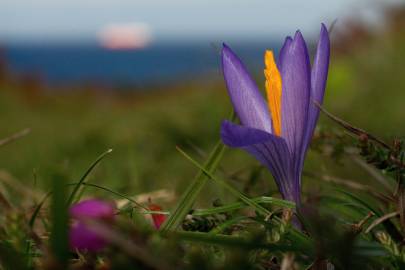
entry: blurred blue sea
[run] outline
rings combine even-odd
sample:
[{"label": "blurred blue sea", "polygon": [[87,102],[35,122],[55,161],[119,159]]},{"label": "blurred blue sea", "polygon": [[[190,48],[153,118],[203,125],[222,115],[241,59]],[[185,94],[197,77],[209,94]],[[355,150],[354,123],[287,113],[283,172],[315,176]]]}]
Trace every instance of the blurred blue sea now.
[{"label": "blurred blue sea", "polygon": [[[108,50],[97,45],[85,44],[76,44],[68,45],[64,44],[32,45],[26,44],[12,45],[4,47],[6,60],[11,71],[16,75],[29,74],[37,76],[46,83],[50,85],[85,83],[94,83],[106,85],[140,85],[161,84],[184,79],[188,80],[215,73],[219,75],[221,43],[205,43],[196,44],[158,44],[139,50]],[[277,51],[278,47],[271,43],[257,42],[248,44],[238,43],[228,43],[252,70],[257,70],[263,66],[263,54],[266,47]]]}]

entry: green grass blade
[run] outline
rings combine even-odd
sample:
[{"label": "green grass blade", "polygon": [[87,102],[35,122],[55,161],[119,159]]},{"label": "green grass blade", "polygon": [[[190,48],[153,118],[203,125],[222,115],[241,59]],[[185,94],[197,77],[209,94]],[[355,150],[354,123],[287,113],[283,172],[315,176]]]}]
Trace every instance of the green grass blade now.
[{"label": "green grass blade", "polygon": [[380,211],[376,208],[372,206],[367,202],[359,197],[345,190],[339,188],[335,188],[335,190],[344,195],[348,198],[353,202],[358,204],[359,205],[372,212],[379,216],[382,216],[382,212]]},{"label": "green grass blade", "polygon": [[232,194],[236,197],[238,198],[246,204],[253,207],[257,212],[265,216],[270,215],[270,211],[260,205],[243,194],[231,185],[225,181],[216,177],[196,161],[179,148],[177,146],[177,149],[181,154],[198,168],[207,176],[226,189]]},{"label": "green grass blade", "polygon": [[74,187],[69,197],[69,198],[67,202],[70,206],[75,199],[75,197],[79,190],[82,184],[91,172],[97,165],[100,161],[104,159],[104,157],[111,153],[112,151],[112,149],[110,149],[100,155],[91,165],[84,174],[79,181]]},{"label": "green grass blade", "polygon": [[53,192],[51,209],[52,227],[50,242],[51,244],[52,252],[57,260],[58,262],[58,269],[67,269],[68,259],[69,254],[68,235],[68,224],[69,220],[68,213],[68,206],[66,203],[66,191],[67,187],[65,184],[65,178],[60,175],[55,175],[52,180],[52,188]]},{"label": "green grass blade", "polygon": [[[164,232],[177,228],[184,218],[188,213],[192,207],[198,195],[206,183],[209,178],[204,174],[202,170],[199,170],[191,185],[190,184],[178,202],[174,210],[167,220],[161,227],[161,231]],[[212,173],[216,170],[223,155],[225,147],[220,140],[218,141],[215,147],[209,156],[207,161],[205,162],[205,166],[206,170]]]}]

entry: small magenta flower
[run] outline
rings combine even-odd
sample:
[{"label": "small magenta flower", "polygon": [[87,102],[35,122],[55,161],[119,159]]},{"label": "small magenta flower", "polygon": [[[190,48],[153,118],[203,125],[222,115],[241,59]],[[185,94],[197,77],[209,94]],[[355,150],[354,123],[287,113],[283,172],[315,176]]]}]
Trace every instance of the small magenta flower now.
[{"label": "small magenta flower", "polygon": [[95,220],[112,222],[114,219],[116,207],[113,203],[95,199],[88,199],[90,200],[85,200],[71,206],[69,210],[70,216],[73,222],[70,229],[69,236],[70,246],[72,250],[86,250],[92,252],[96,252],[102,250],[107,245],[107,241],[101,236],[92,230],[91,225],[86,224],[86,220]]},{"label": "small magenta flower", "polygon": [[287,37],[279,55],[277,65],[271,51],[265,51],[265,68],[267,103],[263,98],[242,62],[230,48],[224,44],[222,51],[222,68],[228,91],[234,108],[242,125],[237,125],[227,121],[222,122],[221,136],[224,143],[228,146],[242,148],[252,155],[270,170],[284,199],[300,203],[301,183],[301,175],[305,156],[319,116],[319,109],[315,106],[314,101],[322,104],[326,83],[329,63],[330,43],[327,28],[322,23],[316,54],[311,68],[307,47],[301,34],[298,30],[293,38]]}]

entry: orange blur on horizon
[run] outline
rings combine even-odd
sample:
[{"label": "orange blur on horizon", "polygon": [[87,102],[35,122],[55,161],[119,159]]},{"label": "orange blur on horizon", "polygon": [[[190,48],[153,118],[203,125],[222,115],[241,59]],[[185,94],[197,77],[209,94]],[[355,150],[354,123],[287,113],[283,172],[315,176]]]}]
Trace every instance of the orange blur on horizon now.
[{"label": "orange blur on horizon", "polygon": [[141,49],[147,47],[151,43],[152,39],[150,28],[146,24],[142,23],[128,23],[124,24],[110,24],[100,30],[99,35],[99,42],[102,47],[113,50]]}]

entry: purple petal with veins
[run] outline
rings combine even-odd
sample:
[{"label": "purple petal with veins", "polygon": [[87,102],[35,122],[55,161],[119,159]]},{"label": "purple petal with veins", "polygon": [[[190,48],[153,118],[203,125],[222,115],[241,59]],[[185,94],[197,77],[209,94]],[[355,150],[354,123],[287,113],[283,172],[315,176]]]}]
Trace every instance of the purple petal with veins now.
[{"label": "purple petal with veins", "polygon": [[229,146],[243,149],[252,155],[270,170],[284,199],[290,200],[300,204],[301,188],[301,177],[304,158],[318,118],[319,111],[313,104],[311,99],[321,103],[323,99],[328,71],[330,47],[328,34],[326,27],[322,25],[320,38],[318,44],[313,66],[311,70],[307,47],[305,42],[299,30],[293,38],[287,37],[280,52],[277,65],[280,71],[282,82],[281,107],[281,137],[273,136],[271,126],[272,121],[268,106],[251,78],[242,62],[228,46],[224,45],[222,52],[222,66],[225,80],[233,106],[240,120],[241,125],[236,125],[227,121],[223,122],[221,128],[221,136],[224,143]]},{"label": "purple petal with veins", "polygon": [[222,67],[225,80],[230,97],[235,111],[243,125],[254,128],[263,130],[271,133],[271,120],[269,123],[270,114],[268,107],[262,95],[241,61],[236,55],[225,43],[222,52]]}]

